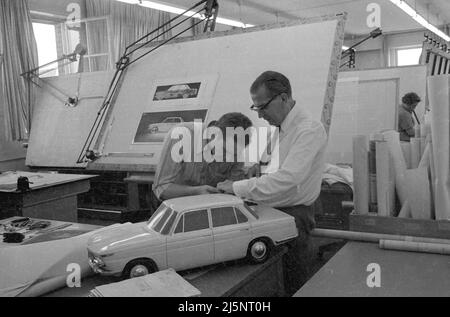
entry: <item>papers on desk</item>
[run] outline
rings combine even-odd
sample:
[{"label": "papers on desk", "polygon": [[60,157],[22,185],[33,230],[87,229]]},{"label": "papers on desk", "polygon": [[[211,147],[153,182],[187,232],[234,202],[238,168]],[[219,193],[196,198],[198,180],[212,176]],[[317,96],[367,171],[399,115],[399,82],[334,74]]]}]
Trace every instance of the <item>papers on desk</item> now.
[{"label": "papers on desk", "polygon": [[[24,240],[23,238],[22,244],[27,244],[33,242],[31,241],[45,234],[51,233],[56,230],[60,230],[68,227],[72,225],[71,223],[58,221],[44,221],[40,219],[25,218],[17,217],[14,217],[6,219],[0,221],[0,248],[4,247],[9,246],[19,245],[19,243],[15,244],[7,244],[3,242],[3,233],[19,233],[24,235]],[[33,228],[33,225],[46,222],[49,225],[44,228],[38,228],[40,227]],[[14,221],[21,220],[19,219],[28,220],[14,224]]]},{"label": "papers on desk", "polygon": [[73,182],[85,179],[92,178],[92,175],[59,174],[57,173],[34,173],[28,172],[17,171],[13,172],[6,172],[0,175],[0,191],[5,192],[15,192],[17,188],[17,181],[19,177],[27,177],[30,182],[30,189],[35,189],[48,186],[52,186],[66,183]]},{"label": "papers on desk", "polygon": [[180,276],[172,269],[170,269],[152,274],[136,278],[130,279],[117,283],[109,284],[97,287],[91,291],[90,297],[191,297],[198,296],[201,294],[199,290],[194,287]]}]

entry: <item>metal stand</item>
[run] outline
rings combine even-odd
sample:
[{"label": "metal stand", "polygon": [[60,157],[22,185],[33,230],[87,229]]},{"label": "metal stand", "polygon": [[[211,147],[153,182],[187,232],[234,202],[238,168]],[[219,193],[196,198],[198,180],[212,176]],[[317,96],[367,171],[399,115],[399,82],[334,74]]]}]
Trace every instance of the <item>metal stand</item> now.
[{"label": "metal stand", "polygon": [[367,37],[355,44],[346,50],[342,53],[341,60],[343,60],[348,57],[350,59],[349,60],[341,65],[340,68],[347,66],[350,68],[354,68],[355,67],[356,57],[356,53],[355,48],[370,39],[374,39],[381,35],[382,35],[382,31],[380,28],[376,28],[378,29],[373,30]]}]

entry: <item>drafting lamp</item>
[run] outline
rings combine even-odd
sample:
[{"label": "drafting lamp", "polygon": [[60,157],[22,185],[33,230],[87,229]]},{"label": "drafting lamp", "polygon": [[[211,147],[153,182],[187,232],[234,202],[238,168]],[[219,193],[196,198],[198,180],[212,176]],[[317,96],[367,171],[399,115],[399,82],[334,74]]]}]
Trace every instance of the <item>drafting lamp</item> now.
[{"label": "drafting lamp", "polygon": [[376,28],[378,29],[373,30],[368,36],[352,46],[343,52],[341,56],[341,60],[342,60],[348,57],[350,59],[339,67],[341,68],[347,66],[350,68],[355,68],[356,54],[355,48],[365,42],[371,39],[374,39],[382,35],[382,31],[380,28]]},{"label": "drafting lamp", "polygon": [[[40,83],[42,83],[52,89],[48,90],[50,94],[67,106],[72,107],[76,107],[79,101],[78,96],[70,96],[66,93],[61,90],[48,82],[42,81],[38,83],[35,79],[42,75],[55,70],[55,68],[44,70],[41,74],[39,71],[44,68],[56,63],[64,62],[62,66],[68,65],[72,63],[77,61],[79,56],[80,63],[83,57],[87,53],[87,49],[82,45],[78,44],[75,49],[73,53],[65,55],[58,59],[37,67],[21,74],[21,76],[25,77],[28,81],[37,86],[43,88]],[[28,88],[31,89],[31,87]]]},{"label": "drafting lamp", "polygon": [[[177,38],[186,32],[194,28],[203,22],[205,22],[204,32],[210,31],[214,31],[219,8],[218,0],[202,0],[183,12],[173,18],[139,39],[127,46],[122,56],[116,64],[116,70],[103,103],[92,126],[90,131],[77,160],[78,164],[88,161],[92,161],[100,157],[91,147],[97,134],[116,95],[125,70],[131,65],[158,49],[169,42]],[[157,42],[156,40],[183,23],[198,15],[202,16],[198,21],[167,39]],[[156,46],[145,52],[134,56],[135,52],[144,47],[156,41]],[[201,5],[205,5],[202,8],[198,9]],[[191,16],[189,12],[193,12]],[[168,30],[164,30],[167,26]],[[152,35],[153,38],[149,39]]]}]

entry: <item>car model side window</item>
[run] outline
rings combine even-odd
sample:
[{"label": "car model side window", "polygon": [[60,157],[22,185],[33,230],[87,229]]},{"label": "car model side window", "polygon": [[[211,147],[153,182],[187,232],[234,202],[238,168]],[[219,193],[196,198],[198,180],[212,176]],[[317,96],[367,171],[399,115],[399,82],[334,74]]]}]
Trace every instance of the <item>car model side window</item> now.
[{"label": "car model side window", "polygon": [[179,220],[174,232],[174,234],[182,233],[184,229],[184,215],[182,215]]},{"label": "car model side window", "polygon": [[208,229],[209,227],[209,218],[207,210],[196,210],[198,211],[193,211],[185,213],[184,216],[184,232],[190,232],[199,230]]},{"label": "car model side window", "polygon": [[235,216],[234,209],[233,207],[221,207],[219,208],[212,208],[211,210],[213,226],[214,228],[225,226],[237,224],[237,221]]},{"label": "car model side window", "polygon": [[236,214],[236,218],[237,216],[238,222],[239,224],[248,222],[248,218],[239,210],[241,209],[235,208],[234,207]]},{"label": "car model side window", "polygon": [[178,214],[176,211],[173,211],[172,215],[166,223],[164,227],[161,231],[160,233],[164,235],[167,235],[170,231],[176,218]]}]

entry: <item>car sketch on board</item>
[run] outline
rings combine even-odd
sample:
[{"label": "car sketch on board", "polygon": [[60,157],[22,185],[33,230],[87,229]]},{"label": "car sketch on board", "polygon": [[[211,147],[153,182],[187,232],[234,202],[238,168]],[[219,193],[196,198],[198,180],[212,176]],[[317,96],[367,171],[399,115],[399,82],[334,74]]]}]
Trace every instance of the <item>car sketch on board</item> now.
[{"label": "car sketch on board", "polygon": [[192,88],[199,86],[200,83],[197,84],[190,84],[194,87],[192,87],[188,84],[184,84],[168,86],[164,87],[158,87],[158,88],[155,94],[154,100],[162,100],[181,99],[196,98],[198,94],[199,88]]},{"label": "car sketch on board", "polygon": [[182,118],[180,117],[167,117],[169,118],[165,118],[162,122],[158,123],[150,124],[148,127],[148,131],[151,133],[165,133],[169,132],[172,128],[179,124],[184,122]]},{"label": "car sketch on board", "polygon": [[293,217],[273,208],[265,206],[256,206],[250,207],[241,199],[234,196],[222,194],[213,194],[178,198],[164,201],[148,222],[133,224],[129,223],[102,229],[91,237],[88,243],[89,262],[94,272],[103,275],[122,276],[126,278],[132,278],[171,268],[178,271],[244,258],[248,258],[252,263],[262,263],[267,260],[273,247],[287,242],[297,237],[298,233]]}]

